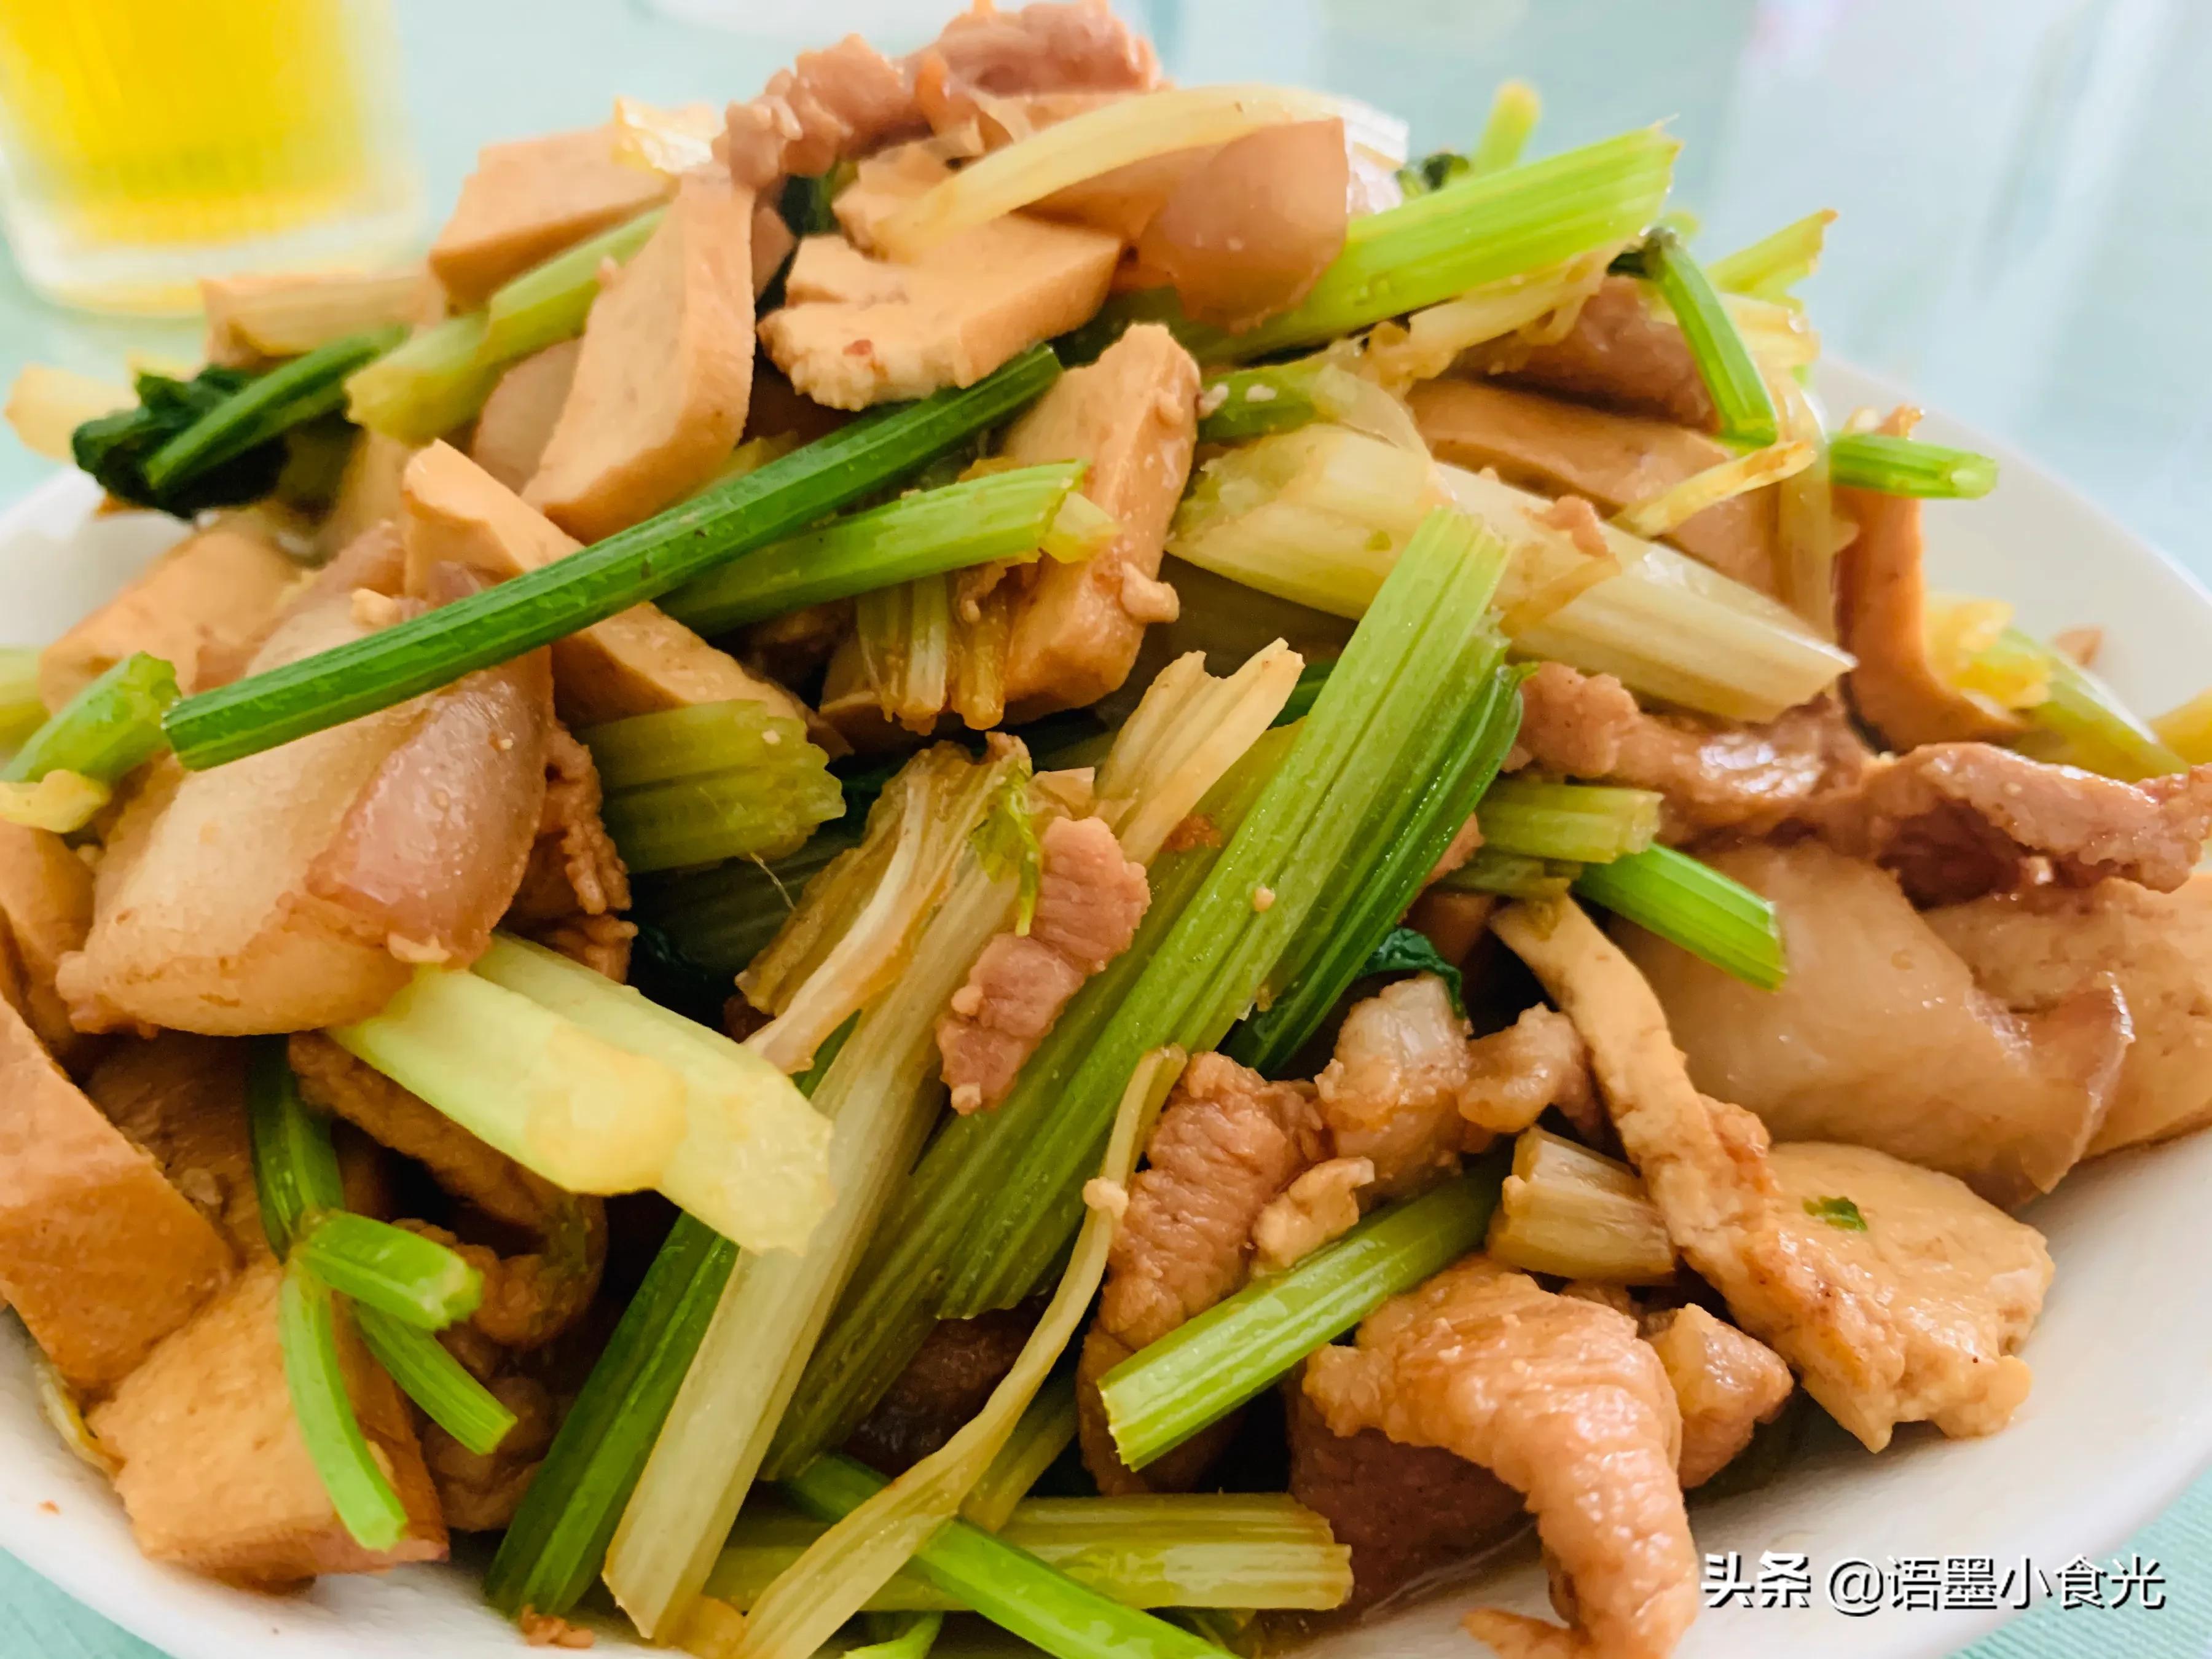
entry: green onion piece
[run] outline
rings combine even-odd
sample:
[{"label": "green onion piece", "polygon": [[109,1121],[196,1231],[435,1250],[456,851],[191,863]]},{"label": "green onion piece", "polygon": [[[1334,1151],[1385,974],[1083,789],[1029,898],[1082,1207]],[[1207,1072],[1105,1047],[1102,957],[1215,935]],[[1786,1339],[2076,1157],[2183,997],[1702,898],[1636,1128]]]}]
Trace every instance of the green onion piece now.
[{"label": "green onion piece", "polygon": [[2187,763],[2121,701],[2109,685],[2067,655],[2009,626],[1980,655],[1981,660],[2021,678],[2041,677],[2045,689],[2042,700],[2018,711],[2035,729],[2019,745],[2024,751],[2129,782],[2185,770]]},{"label": "green onion piece", "polygon": [[1000,560],[1034,557],[1061,505],[1085,471],[1083,463],[1073,462],[1020,468],[912,494],[766,548],[668,594],[661,607],[695,631],[709,635],[899,582]]},{"label": "green onion piece", "polygon": [[1655,126],[1485,176],[1467,175],[1394,208],[1352,220],[1342,251],[1298,306],[1241,334],[1194,324],[1182,317],[1170,290],[1149,290],[1110,301],[1093,322],[1066,337],[1070,361],[1089,361],[1133,321],[1164,321],[1203,362],[1248,360],[1291,347],[1322,343],[1395,316],[1454,298],[1472,289],[1640,237],[1658,215],[1668,188],[1678,143]]},{"label": "green onion piece", "polygon": [[[1326,1521],[1285,1494],[1209,1494],[1031,1499],[1016,1506],[997,1535],[1123,1606],[1152,1609],[1204,1607],[1326,1610],[1343,1604],[1352,1589],[1349,1550],[1335,1542]],[[744,1610],[825,1530],[820,1523],[799,1516],[753,1507],[741,1514],[705,1588],[707,1593]],[[895,1577],[867,1605],[872,1613],[969,1611],[961,1599],[925,1582],[908,1568]]]},{"label": "green onion piece", "polygon": [[1895,435],[1873,432],[1838,434],[1832,442],[1828,453],[1831,482],[1834,486],[1869,489],[1891,495],[1933,498],[1976,499],[1988,495],[1997,483],[1998,464],[1990,457]]},{"label": "green onion piece", "polygon": [[1509,853],[1486,846],[1478,849],[1464,866],[1443,878],[1439,884],[1456,890],[1481,892],[1516,898],[1552,898],[1565,896],[1582,872],[1582,865]]},{"label": "green onion piece", "polygon": [[428,443],[475,417],[505,365],[486,361],[481,353],[488,327],[484,313],[473,311],[426,327],[346,381],[347,416],[356,424],[408,443]]},{"label": "green onion piece", "polygon": [[35,782],[54,771],[69,771],[111,787],[161,748],[161,714],[178,699],[178,686],[173,669],[168,662],[144,653],[135,653],[110,667],[76,694],[64,708],[39,726],[0,772],[0,781]]},{"label": "green onion piece", "polygon": [[262,750],[394,704],[577,631],[775,541],[902,477],[977,431],[998,424],[1038,396],[1060,372],[1049,349],[1037,346],[973,386],[870,414],[814,442],[568,556],[357,641],[178,702],[165,722],[173,744],[185,765],[198,770]]},{"label": "green onion piece", "polygon": [[756,700],[741,699],[655,712],[586,728],[577,734],[592,750],[605,790],[601,816],[628,868],[639,873],[714,863],[726,858],[776,858],[798,849],[817,825],[843,812],[843,797],[823,751],[808,741],[804,723]]},{"label": "green onion piece", "polygon": [[1234,443],[1303,425],[1320,417],[1322,411],[1315,400],[1315,381],[1328,362],[1324,357],[1314,356],[1289,362],[1235,369],[1209,377],[1200,397],[1198,440],[1204,443]]},{"label": "green onion piece", "polygon": [[722,979],[725,997],[733,979],[773,940],[807,882],[841,853],[860,844],[866,806],[855,808],[848,793],[846,816],[823,825],[797,851],[773,861],[732,860],[713,870],[644,878],[636,886],[632,917],[658,925],[684,956]]},{"label": "green onion piece", "polygon": [[477,349],[481,362],[507,365],[544,348],[580,335],[599,289],[600,270],[607,259],[624,264],[645,246],[665,216],[665,208],[655,208],[559,252],[507,283],[491,295],[485,308],[485,331]]},{"label": "green onion piece", "polygon": [[47,715],[37,688],[38,667],[41,652],[35,647],[0,647],[0,750],[20,744],[43,724]]},{"label": "green onion piece", "polygon": [[1518,81],[1507,81],[1498,88],[1481,136],[1468,157],[1470,175],[1478,177],[1502,171],[1517,163],[1541,113],[1541,100],[1533,87]]},{"label": "green onion piece", "polygon": [[1101,1395],[1116,1448],[1130,1468],[1139,1468],[1261,1393],[1311,1352],[1351,1328],[1389,1297],[1409,1291],[1480,1243],[1510,1164],[1510,1147],[1489,1153],[1468,1173],[1427,1193],[1376,1211],[1354,1229],[1279,1274],[1256,1281],[1118,1364],[1101,1380]]},{"label": "green onion piece", "polygon": [[1703,960],[1762,989],[1776,990],[1786,976],[1786,959],[1775,908],[1763,897],[1700,860],[1664,846],[1655,847],[1585,869],[1574,884],[1574,894],[1669,940]]},{"label": "green onion piece", "polygon": [[1484,847],[1537,859],[1587,864],[1604,863],[1650,847],[1658,831],[1663,798],[1656,792],[1630,788],[1551,782],[1515,778],[1498,782],[1483,799],[1480,812]]},{"label": "green onion piece", "polygon": [[[921,1581],[957,1598],[994,1623],[1060,1659],[1217,1659],[1220,1650],[1151,1614],[1121,1604],[1085,1586],[1026,1552],[957,1519],[935,1535],[913,1559],[908,1571]],[[817,1459],[784,1483],[785,1494],[812,1517],[831,1522],[840,1519],[890,1483],[848,1456],[833,1454]]]},{"label": "green onion piece", "polygon": [[471,1453],[486,1456],[497,1449],[517,1421],[514,1414],[428,1333],[367,1304],[357,1304],[354,1310],[356,1324],[371,1353],[406,1394],[436,1424]]},{"label": "green onion piece", "polygon": [[295,1238],[293,1255],[303,1259],[324,1284],[358,1303],[432,1333],[467,1317],[482,1303],[482,1275],[443,1243],[369,1217],[335,1210],[313,1216]]},{"label": "green onion piece", "polygon": [[[598,1577],[610,1541],[738,1261],[737,1247],[687,1213],[680,1213],[559,1430],[484,1577],[489,1602],[513,1618],[526,1607],[558,1616],[568,1612]],[[814,1066],[798,1084],[810,1096],[845,1040],[842,1032],[822,1045]]]},{"label": "green onion piece", "polygon": [[308,1216],[343,1207],[342,1177],[327,1125],[302,1099],[287,1058],[287,1040],[281,1036],[252,1038],[247,1079],[246,1106],[257,1194],[264,1228],[273,1252],[283,1260]]},{"label": "green onion piece", "polygon": [[282,434],[289,428],[337,410],[344,400],[346,377],[398,345],[406,335],[405,325],[393,324],[327,343],[254,379],[171,439],[144,462],[144,480],[158,493]]},{"label": "green onion piece", "polygon": [[1674,233],[1662,230],[1646,240],[1639,258],[1644,270],[1669,305],[1717,411],[1719,438],[1750,448],[1774,444],[1779,438],[1779,417],[1763,374],[1714,284]]},{"label": "green onion piece", "polygon": [[1793,222],[1747,246],[1708,264],[1705,272],[1717,289],[1725,293],[1739,293],[1775,301],[1784,300],[1794,284],[1814,272],[1823,249],[1826,228],[1838,216],[1834,210],[1820,210]]},{"label": "green onion piece", "polygon": [[295,1260],[285,1267],[280,1294],[278,1328],[288,1389],[305,1446],[343,1526],[362,1548],[380,1552],[392,1549],[406,1533],[407,1510],[371,1454],[347,1390],[337,1343],[336,1316],[330,1291],[310,1273],[302,1261]]}]

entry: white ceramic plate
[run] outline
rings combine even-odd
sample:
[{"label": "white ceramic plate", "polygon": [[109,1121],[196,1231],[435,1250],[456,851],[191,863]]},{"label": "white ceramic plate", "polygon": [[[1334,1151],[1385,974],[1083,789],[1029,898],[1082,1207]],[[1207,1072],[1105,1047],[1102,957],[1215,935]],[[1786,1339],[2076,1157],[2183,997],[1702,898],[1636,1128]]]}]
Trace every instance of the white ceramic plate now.
[{"label": "white ceramic plate", "polygon": [[[2002,1612],[1891,1612],[1848,1618],[1823,1606],[1826,1573],[1847,1558],[1977,1556],[2055,1569],[2079,1553],[2100,1560],[2165,1507],[2212,1457],[2212,1135],[2106,1161],[2072,1176],[2030,1216],[2051,1237],[2057,1280],[2027,1353],[2037,1373],[2033,1396],[2005,1434],[1961,1443],[1909,1431],[1879,1460],[1845,1447],[1818,1453],[1775,1488],[1694,1510],[1701,1549],[1809,1555],[1814,1586],[1811,1609],[1706,1612],[1680,1648],[1681,1659],[1933,1659],[1967,1643],[2006,1616]],[[38,1414],[19,1325],[0,1328],[0,1545],[91,1607],[181,1659],[266,1659],[308,1652],[334,1659],[514,1659],[517,1635],[483,1607],[462,1570],[411,1570],[386,1580],[326,1578],[305,1595],[277,1600],[232,1591],[142,1559],[106,1483],[64,1450]],[[1974,434],[1933,419],[1924,435],[1999,453],[2004,483],[1989,501],[1933,509],[1937,580],[1943,586],[2010,598],[2033,631],[2096,623],[2108,629],[2101,666],[2137,708],[2169,707],[2212,678],[2212,600],[2191,578],[2046,475]],[[86,520],[92,489],[74,476],[49,484],[0,520],[0,640],[32,642],[52,636],[106,594],[171,533],[149,520]],[[1471,1594],[1455,1591],[1376,1629],[1335,1638],[1313,1650],[1314,1659],[1474,1659],[1456,1623]],[[1541,1574],[1524,1562],[1482,1580],[1483,1601],[1544,1611]],[[1894,400],[1888,387],[1832,365],[1820,384],[1832,409]],[[599,1651],[640,1651],[608,1632]]]}]

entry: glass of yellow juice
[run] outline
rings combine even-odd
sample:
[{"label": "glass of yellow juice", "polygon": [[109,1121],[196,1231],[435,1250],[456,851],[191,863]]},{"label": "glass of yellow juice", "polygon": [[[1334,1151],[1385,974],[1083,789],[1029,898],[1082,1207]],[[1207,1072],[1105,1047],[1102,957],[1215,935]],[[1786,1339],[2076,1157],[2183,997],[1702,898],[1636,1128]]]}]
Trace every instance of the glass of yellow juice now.
[{"label": "glass of yellow juice", "polygon": [[421,197],[398,97],[397,38],[386,0],[0,0],[0,212],[15,258],[33,286],[60,302],[104,311],[158,313],[195,310],[197,277],[249,270],[362,267],[393,262],[410,250],[420,226]]}]

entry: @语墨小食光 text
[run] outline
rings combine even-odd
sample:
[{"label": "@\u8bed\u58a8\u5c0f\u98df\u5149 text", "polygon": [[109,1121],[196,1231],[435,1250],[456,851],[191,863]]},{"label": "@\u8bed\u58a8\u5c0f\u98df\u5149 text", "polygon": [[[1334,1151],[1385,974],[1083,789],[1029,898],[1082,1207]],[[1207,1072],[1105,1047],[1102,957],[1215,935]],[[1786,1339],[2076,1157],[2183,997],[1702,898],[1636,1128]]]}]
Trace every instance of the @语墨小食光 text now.
[{"label": "@\u8bed\u58a8\u5c0f\u98df\u5149 text", "polygon": [[2048,1569],[2028,1559],[1958,1555],[1846,1557],[1823,1566],[1807,1555],[1768,1552],[1752,1558],[1729,1552],[1705,1554],[1701,1588],[1705,1605],[1711,1609],[1808,1610],[1820,1606],[1851,1617],[1864,1617],[1886,1609],[1902,1612],[2025,1611],[2039,1599],[2056,1599],[2062,1611],[2164,1608],[2167,1584],[2160,1562],[2137,1554],[2099,1564],[2080,1555]]}]

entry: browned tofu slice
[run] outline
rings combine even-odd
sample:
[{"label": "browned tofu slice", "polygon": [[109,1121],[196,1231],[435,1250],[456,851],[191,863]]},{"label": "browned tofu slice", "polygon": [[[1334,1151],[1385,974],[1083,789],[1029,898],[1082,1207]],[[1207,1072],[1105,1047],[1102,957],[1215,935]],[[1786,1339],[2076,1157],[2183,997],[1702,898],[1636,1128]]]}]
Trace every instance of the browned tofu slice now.
[{"label": "browned tofu slice", "polygon": [[[1641,416],[1621,414],[1486,381],[1445,377],[1414,386],[1407,400],[1421,432],[1439,459],[1474,470],[1494,469],[1506,482],[1550,495],[1580,495],[1608,514],[1653,495],[1731,458],[1731,452],[1704,432]],[[1733,497],[1690,517],[1665,538],[1702,562],[1763,592],[1773,593],[1777,584],[1777,492],[1771,486]]]},{"label": "browned tofu slice", "polygon": [[507,489],[520,492],[537,472],[574,380],[581,341],[571,340],[557,343],[520,361],[505,372],[488,398],[477,421],[469,443],[470,456]]},{"label": "browned tofu slice", "polygon": [[302,354],[332,340],[380,324],[435,322],[444,315],[444,292],[424,265],[376,272],[345,271],[246,272],[200,279],[199,290],[208,326],[204,349],[209,362],[251,368]]},{"label": "browned tofu slice", "polygon": [[39,692],[49,709],[56,709],[97,676],[134,652],[145,651],[171,662],[186,694],[235,678],[301,575],[301,568],[249,518],[234,514],[169,548],[115,597],[80,621],[41,653]]},{"label": "browned tofu slice", "polygon": [[[805,709],[778,686],[759,678],[651,604],[642,604],[555,643],[553,655],[557,710],[564,722],[580,726],[641,713],[740,698],[768,702],[780,712],[804,718]],[[411,586],[419,585],[431,564],[454,562],[502,580],[577,551],[580,544],[459,451],[441,442],[418,453],[404,475],[404,531]]]},{"label": "browned tofu slice", "polygon": [[448,1540],[404,1401],[389,1378],[368,1360],[347,1321],[339,1322],[340,1349],[353,1401],[367,1439],[408,1512],[410,1524],[400,1544],[386,1553],[368,1552],[354,1542],[337,1517],[301,1435],[287,1386],[276,1322],[282,1271],[271,1258],[257,1265],[154,1352],[88,1419],[97,1437],[121,1463],[114,1481],[144,1554],[234,1583],[276,1587],[326,1573],[363,1571],[446,1558]]},{"label": "browned tofu slice", "polygon": [[66,1059],[79,1041],[54,980],[61,957],[82,947],[92,921],[94,886],[91,870],[52,832],[0,822],[0,928],[11,936],[21,984],[20,1007],[38,1038],[54,1054]]},{"label": "browned tofu slice", "polygon": [[572,244],[639,214],[674,192],[666,175],[616,159],[611,128],[604,126],[486,146],[479,151],[476,170],[464,181],[454,212],[429,250],[429,266],[458,309],[473,308],[505,282]]},{"label": "browned tofu slice", "polygon": [[119,1382],[222,1286],[234,1267],[232,1252],[210,1223],[167,1180],[152,1158],[130,1142],[62,1073],[14,1009],[0,1003],[0,1290],[66,1379],[80,1391],[99,1392]]},{"label": "browned tofu slice", "polygon": [[856,409],[974,383],[1028,347],[1087,321],[1103,301],[1122,246],[1118,236],[1013,213],[952,237],[909,264],[872,259],[840,235],[811,236],[802,241],[787,280],[787,304],[763,319],[760,332],[769,355],[802,393],[831,408]]},{"label": "browned tofu slice", "polygon": [[342,476],[337,495],[317,536],[319,549],[333,557],[354,544],[371,529],[396,519],[399,510],[400,479],[404,468],[419,447],[366,428],[360,431]]},{"label": "browned tofu slice", "polygon": [[218,1230],[240,1261],[249,1262],[270,1254],[260,1215],[246,1107],[247,1042],[165,1030],[149,1039],[124,1038],[102,1053],[85,1079],[84,1091],[129,1140],[152,1156],[171,1184]]},{"label": "browned tofu slice", "polygon": [[1168,526],[1188,478],[1194,443],[1199,372],[1192,358],[1163,326],[1148,325],[1131,328],[1092,365],[1066,374],[1008,431],[1002,453],[1023,465],[1057,460],[1087,461],[1083,492],[1121,522],[1121,533],[1110,546],[1087,562],[1063,565],[1046,560],[1012,629],[1006,677],[1010,719],[1092,702],[1121,685],[1133,663],[1147,623],[1173,619],[1176,597],[1157,578]]},{"label": "browned tofu slice", "polygon": [[605,285],[592,305],[569,392],[524,497],[571,533],[592,542],[638,522],[706,484],[729,456],[744,426],[754,354],[750,241],[755,199],[718,167],[686,173],[665,218],[635,258]]}]

